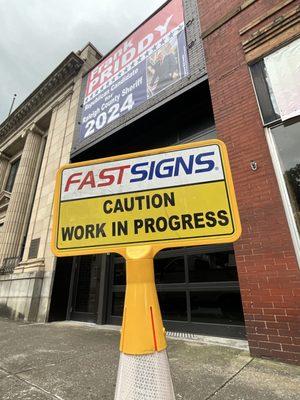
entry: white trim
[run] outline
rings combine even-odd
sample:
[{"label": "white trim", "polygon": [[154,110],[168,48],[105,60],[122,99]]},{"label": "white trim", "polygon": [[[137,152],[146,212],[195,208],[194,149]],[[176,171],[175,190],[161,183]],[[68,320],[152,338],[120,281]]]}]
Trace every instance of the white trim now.
[{"label": "white trim", "polygon": [[273,164],[279,187],[283,203],[284,208],[290,231],[294,247],[299,269],[300,269],[300,239],[299,234],[294,217],[292,207],[290,201],[289,195],[286,187],[281,168],[280,163],[278,156],[274,139],[272,135],[271,128],[265,128],[265,132],[267,141],[269,148],[271,157]]}]

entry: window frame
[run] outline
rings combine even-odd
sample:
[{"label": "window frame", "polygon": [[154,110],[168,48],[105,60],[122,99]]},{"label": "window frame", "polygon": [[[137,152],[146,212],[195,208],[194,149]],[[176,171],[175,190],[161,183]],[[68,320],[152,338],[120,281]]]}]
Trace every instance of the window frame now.
[{"label": "window frame", "polygon": [[[264,127],[265,135],[270,153],[272,162],[280,193],[283,205],[295,252],[296,258],[298,262],[298,267],[300,270],[300,237],[294,217],[293,209],[283,175],[280,162],[279,156],[274,138],[272,134],[272,128],[280,126],[285,126],[280,116],[277,115],[274,109],[269,88],[264,69],[264,58],[278,49],[276,48],[261,57],[248,65],[249,72],[253,87],[254,92],[257,102],[258,109],[260,114],[262,123]],[[289,120],[289,123],[293,123],[300,118],[296,117]],[[290,42],[282,44],[281,49],[290,43]]]},{"label": "window frame", "polygon": [[[11,194],[15,183],[15,181],[18,171],[20,164],[21,158],[21,154],[18,154],[9,160],[9,166],[7,174],[6,173],[5,183],[3,186],[3,190]],[[13,165],[17,163],[18,162],[17,170],[16,171],[13,181],[11,191],[7,190],[7,186],[9,181]]]},{"label": "window frame", "polygon": [[[184,256],[185,281],[178,283],[170,283],[156,284],[156,288],[159,296],[159,292],[181,292],[186,294],[187,314],[187,320],[182,320],[164,319],[164,325],[167,330],[179,332],[180,331],[200,334],[245,339],[245,325],[233,323],[204,322],[192,321],[190,298],[191,293],[200,291],[204,292],[219,291],[240,293],[240,289],[239,280],[225,281],[193,282],[188,282],[188,257],[194,255],[201,253],[212,253],[228,251],[234,251],[232,244],[225,244],[223,245],[210,245],[198,247],[199,246],[176,248],[172,248],[163,250],[156,255],[156,258],[170,258],[180,256]],[[120,255],[111,253],[109,259],[109,292],[106,319],[106,323],[114,325],[119,325],[122,321],[122,316],[112,315],[112,310],[113,294],[122,292],[125,293],[126,285],[113,285],[114,263],[122,258]]]},{"label": "window frame", "polygon": [[248,66],[251,79],[256,99],[262,122],[264,126],[268,126],[278,124],[281,120],[280,116],[276,113],[273,104],[267,80],[265,75],[264,66],[264,58],[263,58]]},{"label": "window frame", "polygon": [[282,171],[279,157],[274,138],[271,129],[284,124],[280,121],[265,128],[265,132],[266,138],[270,152],[271,157],[281,196],[289,228],[290,231],[295,252],[298,263],[298,267],[300,270],[300,235],[298,231],[290,199],[286,185],[284,179]]}]

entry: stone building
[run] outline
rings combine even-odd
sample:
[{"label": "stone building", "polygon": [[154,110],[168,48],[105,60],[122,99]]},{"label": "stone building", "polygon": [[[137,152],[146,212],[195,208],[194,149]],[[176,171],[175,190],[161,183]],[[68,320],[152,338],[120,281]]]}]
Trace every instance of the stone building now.
[{"label": "stone building", "polygon": [[70,53],[58,66],[4,122],[0,126],[0,315],[16,319],[24,319],[30,321],[45,321],[51,293],[51,279],[56,261],[50,250],[51,215],[56,171],[61,164],[68,162],[73,135],[81,84],[82,74],[100,58],[100,53],[89,43],[84,49],[76,53]]}]

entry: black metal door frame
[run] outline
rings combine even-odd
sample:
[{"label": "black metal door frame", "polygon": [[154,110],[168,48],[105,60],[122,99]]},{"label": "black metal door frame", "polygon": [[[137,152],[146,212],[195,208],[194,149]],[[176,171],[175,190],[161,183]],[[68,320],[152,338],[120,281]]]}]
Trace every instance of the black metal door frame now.
[{"label": "black metal door frame", "polygon": [[[188,264],[187,260],[188,256],[207,252],[233,250],[232,245],[223,245],[221,246],[210,246],[194,247],[175,249],[170,249],[160,252],[157,257],[162,258],[184,256],[185,274],[185,283],[179,283],[157,284],[157,292],[173,292],[178,291],[186,293],[187,309],[187,321],[164,320],[164,325],[167,330],[182,332],[188,332],[216,336],[243,338],[246,336],[245,327],[241,325],[194,322],[191,321],[191,316],[190,293],[201,290],[202,292],[222,289],[223,292],[240,293],[239,281],[215,282],[200,282],[194,283],[188,282]],[[114,257],[121,257],[118,255],[110,255],[108,265],[108,291],[107,314],[106,323],[116,325],[122,324],[122,317],[111,315],[112,310],[113,293],[120,293],[125,292],[125,285],[113,285],[114,261]]]},{"label": "black metal door frame", "polygon": [[[72,271],[71,275],[69,293],[68,306],[67,311],[67,315],[66,320],[72,320],[88,322],[95,322],[99,323],[99,310],[101,307],[102,302],[101,301],[101,294],[100,290],[102,285],[101,284],[102,273],[100,271],[100,285],[96,285],[96,294],[97,308],[95,313],[87,312],[80,312],[75,310],[75,305],[78,294],[78,283],[79,275],[80,261],[84,256],[73,257]],[[101,255],[97,255],[98,263],[101,264],[100,267],[102,270],[103,261],[103,257],[101,260]]]}]

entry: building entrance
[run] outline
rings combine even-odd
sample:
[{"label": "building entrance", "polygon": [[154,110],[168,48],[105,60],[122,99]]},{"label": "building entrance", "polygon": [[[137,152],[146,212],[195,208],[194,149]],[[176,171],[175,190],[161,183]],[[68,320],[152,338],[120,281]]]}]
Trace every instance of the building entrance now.
[{"label": "building entrance", "polygon": [[[155,278],[162,315],[165,326],[168,330],[190,332],[217,336],[236,337],[245,337],[244,321],[234,253],[231,247],[225,246],[200,248],[186,248],[162,251],[155,257]],[[121,324],[125,292],[125,260],[117,255],[111,255],[109,264],[110,278],[107,322],[111,324]]]},{"label": "building entrance", "polygon": [[69,299],[68,315],[68,319],[90,322],[96,322],[98,309],[101,268],[101,257],[98,255],[89,255],[74,258],[72,275],[71,280],[71,287]]},{"label": "building entrance", "polygon": [[[209,335],[233,337],[243,337],[245,333],[242,307],[234,254],[232,246],[193,247],[161,251],[155,258],[155,277],[164,324],[168,330],[200,333]],[[208,83],[204,81],[116,132],[103,138],[100,143],[88,147],[71,161],[82,161],[194,141],[211,139],[216,137]],[[67,318],[106,324],[121,324],[125,292],[125,260],[116,254],[98,256],[90,256],[76,257],[74,262]]]}]

